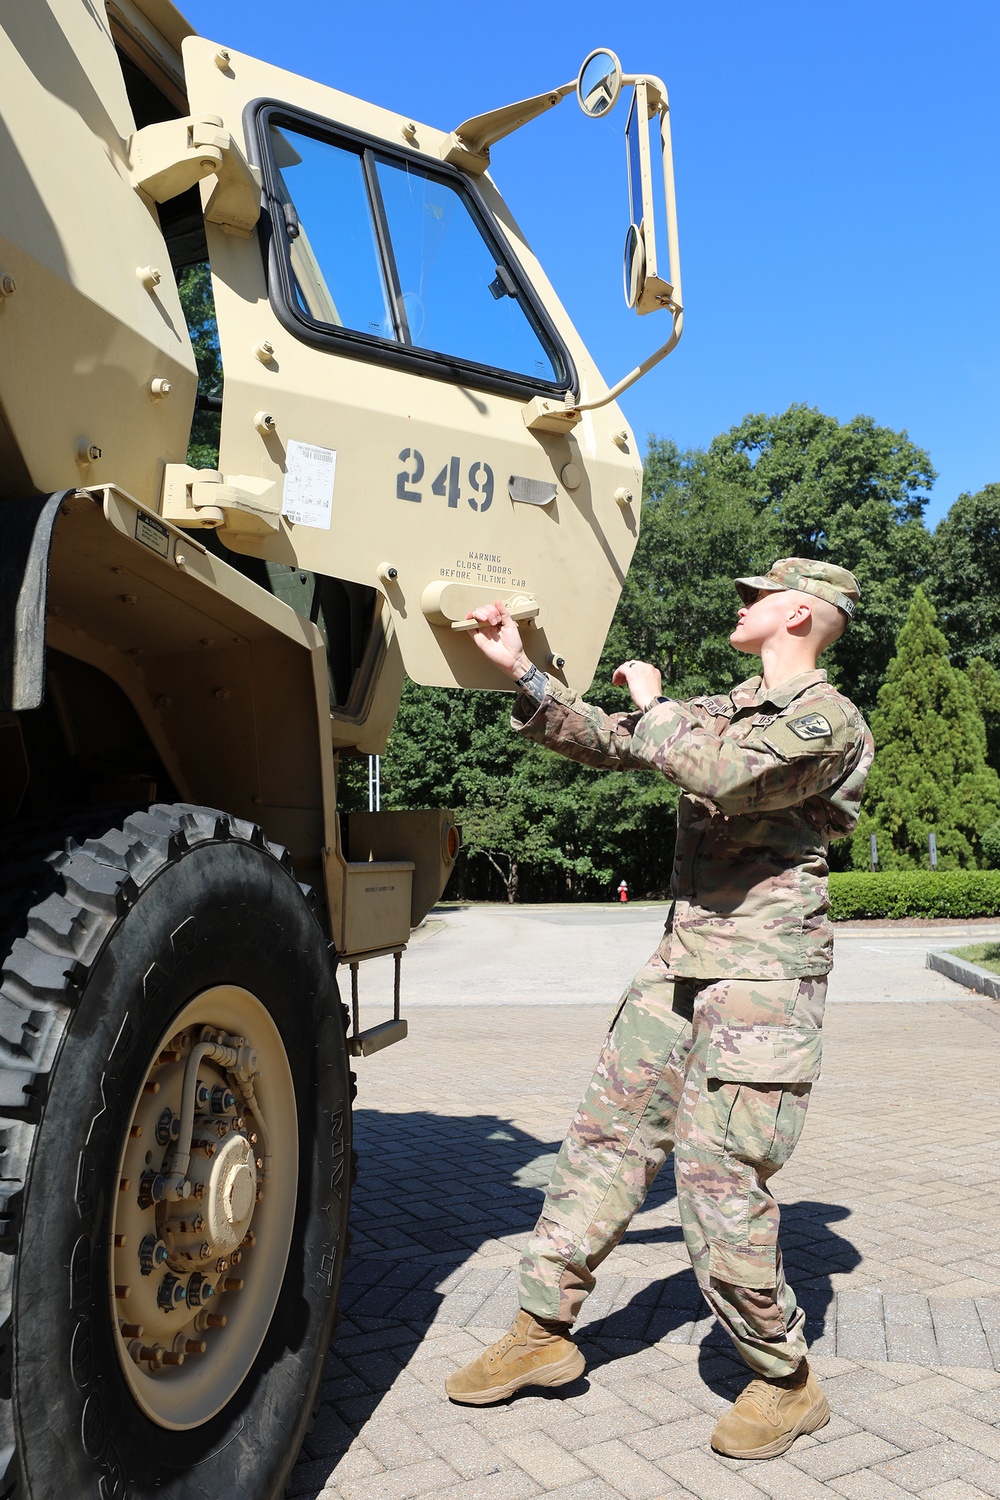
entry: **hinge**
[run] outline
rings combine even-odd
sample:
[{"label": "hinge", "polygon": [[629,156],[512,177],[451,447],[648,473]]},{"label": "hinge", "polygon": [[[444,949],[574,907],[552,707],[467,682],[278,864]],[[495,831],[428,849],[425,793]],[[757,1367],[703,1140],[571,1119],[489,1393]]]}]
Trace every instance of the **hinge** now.
[{"label": "hinge", "polygon": [[166,464],[165,469],[160,513],[164,519],[179,527],[196,528],[220,528],[255,536],[267,536],[279,530],[281,503],[276,481],[246,475],[224,476],[217,471],[196,469],[186,464]]},{"label": "hinge", "polygon": [[260,171],[250,165],[218,116],[191,116],[148,125],[129,137],[126,150],[134,188],[159,204],[170,200],[206,178],[215,176],[216,180],[203,195],[205,219],[238,234],[249,235],[260,214]]}]

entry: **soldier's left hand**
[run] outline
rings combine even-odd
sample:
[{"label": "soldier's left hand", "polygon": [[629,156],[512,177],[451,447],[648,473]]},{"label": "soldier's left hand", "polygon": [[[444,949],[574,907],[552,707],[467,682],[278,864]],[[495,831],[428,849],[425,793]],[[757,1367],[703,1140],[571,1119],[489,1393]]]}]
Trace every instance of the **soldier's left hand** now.
[{"label": "soldier's left hand", "polygon": [[631,658],[619,665],[614,671],[612,680],[615,685],[626,685],[636,706],[642,708],[652,699],[660,695],[662,691],[662,677],[660,671],[651,664]]}]

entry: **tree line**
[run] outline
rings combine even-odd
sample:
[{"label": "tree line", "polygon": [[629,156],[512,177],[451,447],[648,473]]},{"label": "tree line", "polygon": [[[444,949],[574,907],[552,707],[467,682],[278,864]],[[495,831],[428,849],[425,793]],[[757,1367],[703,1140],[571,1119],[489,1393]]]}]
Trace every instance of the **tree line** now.
[{"label": "tree line", "polygon": [[[651,437],[646,458],[639,542],[589,698],[612,710],[630,707],[626,692],[609,685],[614,665],[632,655],[660,666],[666,694],[682,699],[725,688],[753,673],[754,664],[727,643],[738,605],[733,577],[765,572],[779,556],[827,557],[855,572],[863,602],[848,631],[820,663],[871,723],[878,750],[857,834],[832,849],[834,868],[869,868],[869,834],[876,831],[881,869],[926,866],[928,832],[935,831],[940,869],[1000,862],[1000,483],[959,497],[932,533],[923,517],[936,476],[928,454],[908,438],[861,415],[846,423],[799,404],[777,416],[751,415],[703,448],[683,451],[667,438]],[[665,894],[669,887],[677,791],[663,776],[606,772],[580,767],[511,734],[509,695],[422,687],[408,683],[382,766],[382,807],[452,806],[462,826],[464,849],[450,894],[515,900],[608,899],[623,877],[634,896]],[[367,764],[344,762],[341,777],[345,805],[367,805]]]}]

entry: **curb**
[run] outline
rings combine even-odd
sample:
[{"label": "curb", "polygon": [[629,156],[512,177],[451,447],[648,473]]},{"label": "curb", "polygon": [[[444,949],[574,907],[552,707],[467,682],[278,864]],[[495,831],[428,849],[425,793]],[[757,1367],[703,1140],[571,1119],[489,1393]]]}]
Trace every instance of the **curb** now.
[{"label": "curb", "polygon": [[926,967],[941,973],[965,987],[995,999],[1000,999],[1000,975],[993,973],[943,950],[931,950],[926,954]]}]

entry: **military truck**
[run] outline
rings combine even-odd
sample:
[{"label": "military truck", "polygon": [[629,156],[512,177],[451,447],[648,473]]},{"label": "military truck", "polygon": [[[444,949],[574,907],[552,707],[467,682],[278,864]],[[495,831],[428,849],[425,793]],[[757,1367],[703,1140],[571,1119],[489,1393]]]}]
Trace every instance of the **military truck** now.
[{"label": "military truck", "polygon": [[[439,897],[457,855],[457,832],[447,811],[338,813],[337,776],[343,757],[383,750],[404,682],[501,688],[468,634],[468,611],[483,600],[506,599],[539,666],[582,689],[590,681],[637,537],[642,466],[615,397],[676,344],[682,319],[666,88],[652,74],[625,77],[613,53],[592,53],[574,81],[442,131],[200,38],[167,0],[2,0],[0,139],[0,813],[4,822],[0,942],[1,1497],[203,1497],[264,1500],[280,1495],[312,1412],[345,1256],[351,1172],[351,1060],[403,1039],[401,960],[411,929]],[[667,342],[613,387],[602,379],[489,174],[491,146],[575,93],[585,114],[600,118],[630,89],[625,300],[640,313],[669,312]],[[198,380],[176,276],[209,261],[225,376],[218,469],[186,463]],[[394,1015],[362,1025],[359,974],[377,957],[394,966]],[[340,1003],[337,967],[350,973],[351,1006]]]}]

